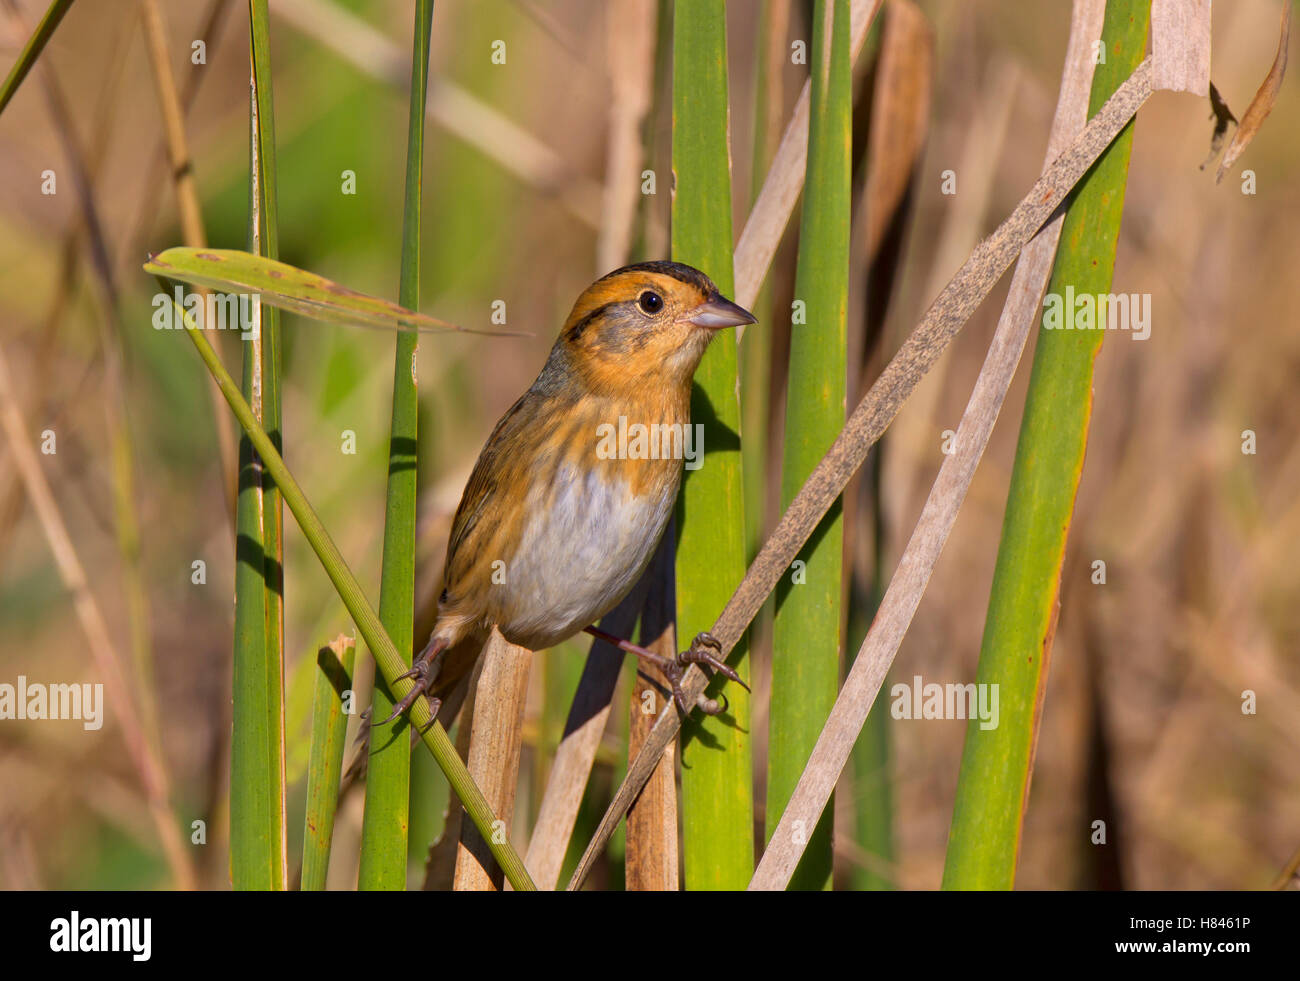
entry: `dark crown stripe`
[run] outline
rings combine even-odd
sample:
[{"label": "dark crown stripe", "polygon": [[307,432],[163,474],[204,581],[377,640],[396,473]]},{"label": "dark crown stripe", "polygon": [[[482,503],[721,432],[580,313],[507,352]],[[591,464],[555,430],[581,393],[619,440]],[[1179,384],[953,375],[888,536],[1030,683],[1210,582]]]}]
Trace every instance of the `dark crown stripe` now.
[{"label": "dark crown stripe", "polygon": [[610,308],[618,305],[625,301],[612,301],[603,304],[595,308],[589,312],[574,324],[568,331],[568,336],[572,339],[576,339],[583,331],[588,324],[594,319],[600,316]]},{"label": "dark crown stripe", "polygon": [[657,260],[638,263],[622,267],[604,275],[598,283],[627,273],[640,272],[650,272],[667,276],[685,284],[692,285],[706,295],[710,295],[718,291],[710,279],[700,271],[688,265],[670,261]]}]

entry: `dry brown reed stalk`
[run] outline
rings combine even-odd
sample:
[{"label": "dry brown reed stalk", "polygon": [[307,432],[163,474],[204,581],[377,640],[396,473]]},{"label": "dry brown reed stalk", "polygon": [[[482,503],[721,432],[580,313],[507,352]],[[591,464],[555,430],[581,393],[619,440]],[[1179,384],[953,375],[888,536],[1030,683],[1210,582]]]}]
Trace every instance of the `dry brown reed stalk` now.
[{"label": "dry brown reed stalk", "polygon": [[[674,744],[669,744],[636,801],[628,811],[625,864],[625,888],[629,891],[669,891],[678,889],[679,856],[678,849],[678,809]],[[642,614],[639,643],[666,658],[676,656],[674,553],[675,529],[671,523],[647,572],[649,588]],[[628,759],[634,759],[652,728],[655,717],[671,690],[661,672],[651,664],[639,664],[629,711]]]},{"label": "dry brown reed stalk", "polygon": [[[164,136],[153,152],[151,160],[145,171],[146,177],[142,184],[142,192],[118,258],[119,269],[130,268],[133,272],[138,258],[138,244],[144,241],[158,216],[156,204],[156,188],[166,180],[168,167],[175,151],[168,145],[166,127]],[[227,9],[234,0],[212,0],[193,39],[202,42],[209,62],[221,38],[220,31]],[[203,70],[190,73],[179,93],[178,98],[182,122],[189,112],[207,75]],[[189,158],[187,148],[181,143],[182,157]],[[146,36],[146,46],[151,48],[152,44]],[[219,415],[225,415],[224,407]],[[151,64],[154,56],[150,51]],[[165,98],[160,91],[159,98]]]},{"label": "dry brown reed stalk", "polygon": [[[198,248],[206,246],[207,241],[192,160],[185,133],[185,109],[188,103],[179,96],[168,56],[166,29],[158,0],[142,0],[140,9],[148,57],[153,74],[165,136],[165,147],[177,200],[183,243]],[[237,450],[233,425],[215,381],[209,377],[205,380],[216,430],[222,489],[229,526],[234,529],[236,508]],[[223,11],[225,0],[216,0],[209,13],[209,24],[213,24]],[[208,291],[200,286],[194,291],[204,298],[205,310]],[[197,82],[191,81],[190,94],[197,90]],[[151,193],[153,185],[147,185]]]},{"label": "dry brown reed stalk", "polygon": [[[467,762],[470,773],[483,792],[502,826],[501,834],[513,813],[522,741],[522,727],[533,653],[528,649],[510,644],[495,628],[480,657],[481,667],[475,687],[474,712],[469,724],[471,734]],[[474,824],[462,821],[454,878],[454,889],[461,891],[501,890],[505,878]]]},{"label": "dry brown reed stalk", "polygon": [[[430,846],[422,889],[426,891],[449,891],[453,889],[461,844],[465,812],[453,788],[449,796],[442,832],[438,839]],[[459,688],[463,692],[458,709],[459,719],[454,749],[462,759],[469,759],[478,684],[484,667],[484,658],[478,657],[466,683]]]},{"label": "dry brown reed stalk", "polygon": [[1211,57],[1211,0],[1157,0],[1152,4],[1150,29],[1153,71],[1153,88],[1157,90],[1186,91],[1203,97],[1208,94]]},{"label": "dry brown reed stalk", "polygon": [[[625,656],[606,641],[594,640],[566,720],[562,740],[556,751],[524,863],[540,889],[555,889],[580,807],[584,791],[605,730]],[[644,578],[623,601],[600,622],[600,629],[616,636],[628,636],[633,629],[645,598],[648,582]]]}]

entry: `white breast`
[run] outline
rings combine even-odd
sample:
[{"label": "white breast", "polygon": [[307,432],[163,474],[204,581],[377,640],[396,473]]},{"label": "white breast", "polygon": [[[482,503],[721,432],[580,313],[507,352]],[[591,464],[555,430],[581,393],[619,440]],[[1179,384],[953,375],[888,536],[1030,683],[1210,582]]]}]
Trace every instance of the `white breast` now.
[{"label": "white breast", "polygon": [[626,482],[604,480],[595,468],[582,473],[567,465],[558,471],[553,497],[547,502],[543,487],[531,490],[526,524],[519,549],[504,571],[506,582],[493,587],[490,613],[510,641],[535,650],[548,647],[580,631],[614,607],[633,586],[648,563],[671,513],[679,481],[670,481],[662,491],[637,498],[628,492]]}]

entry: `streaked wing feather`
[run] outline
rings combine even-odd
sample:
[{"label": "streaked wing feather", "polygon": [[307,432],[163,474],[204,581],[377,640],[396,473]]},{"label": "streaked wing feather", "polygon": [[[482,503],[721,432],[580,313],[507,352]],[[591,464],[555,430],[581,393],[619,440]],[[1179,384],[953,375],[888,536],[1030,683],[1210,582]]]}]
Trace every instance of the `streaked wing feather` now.
[{"label": "streaked wing feather", "polygon": [[450,572],[457,557],[468,547],[470,556],[477,551],[475,545],[480,519],[490,507],[498,491],[497,477],[503,474],[502,465],[509,466],[509,461],[501,459],[510,446],[529,445],[519,442],[521,435],[531,424],[535,424],[538,396],[531,390],[520,397],[495,426],[478,458],[467,484],[453,521],[444,567]]}]

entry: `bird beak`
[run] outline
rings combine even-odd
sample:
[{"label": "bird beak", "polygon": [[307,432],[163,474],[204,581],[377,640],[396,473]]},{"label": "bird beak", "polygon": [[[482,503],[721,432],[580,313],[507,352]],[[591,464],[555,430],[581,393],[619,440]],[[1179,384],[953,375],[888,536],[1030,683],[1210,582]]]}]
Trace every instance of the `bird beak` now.
[{"label": "bird beak", "polygon": [[714,330],[757,323],[756,319],[751,313],[735,303],[719,296],[694,308],[685,319],[693,325]]}]

